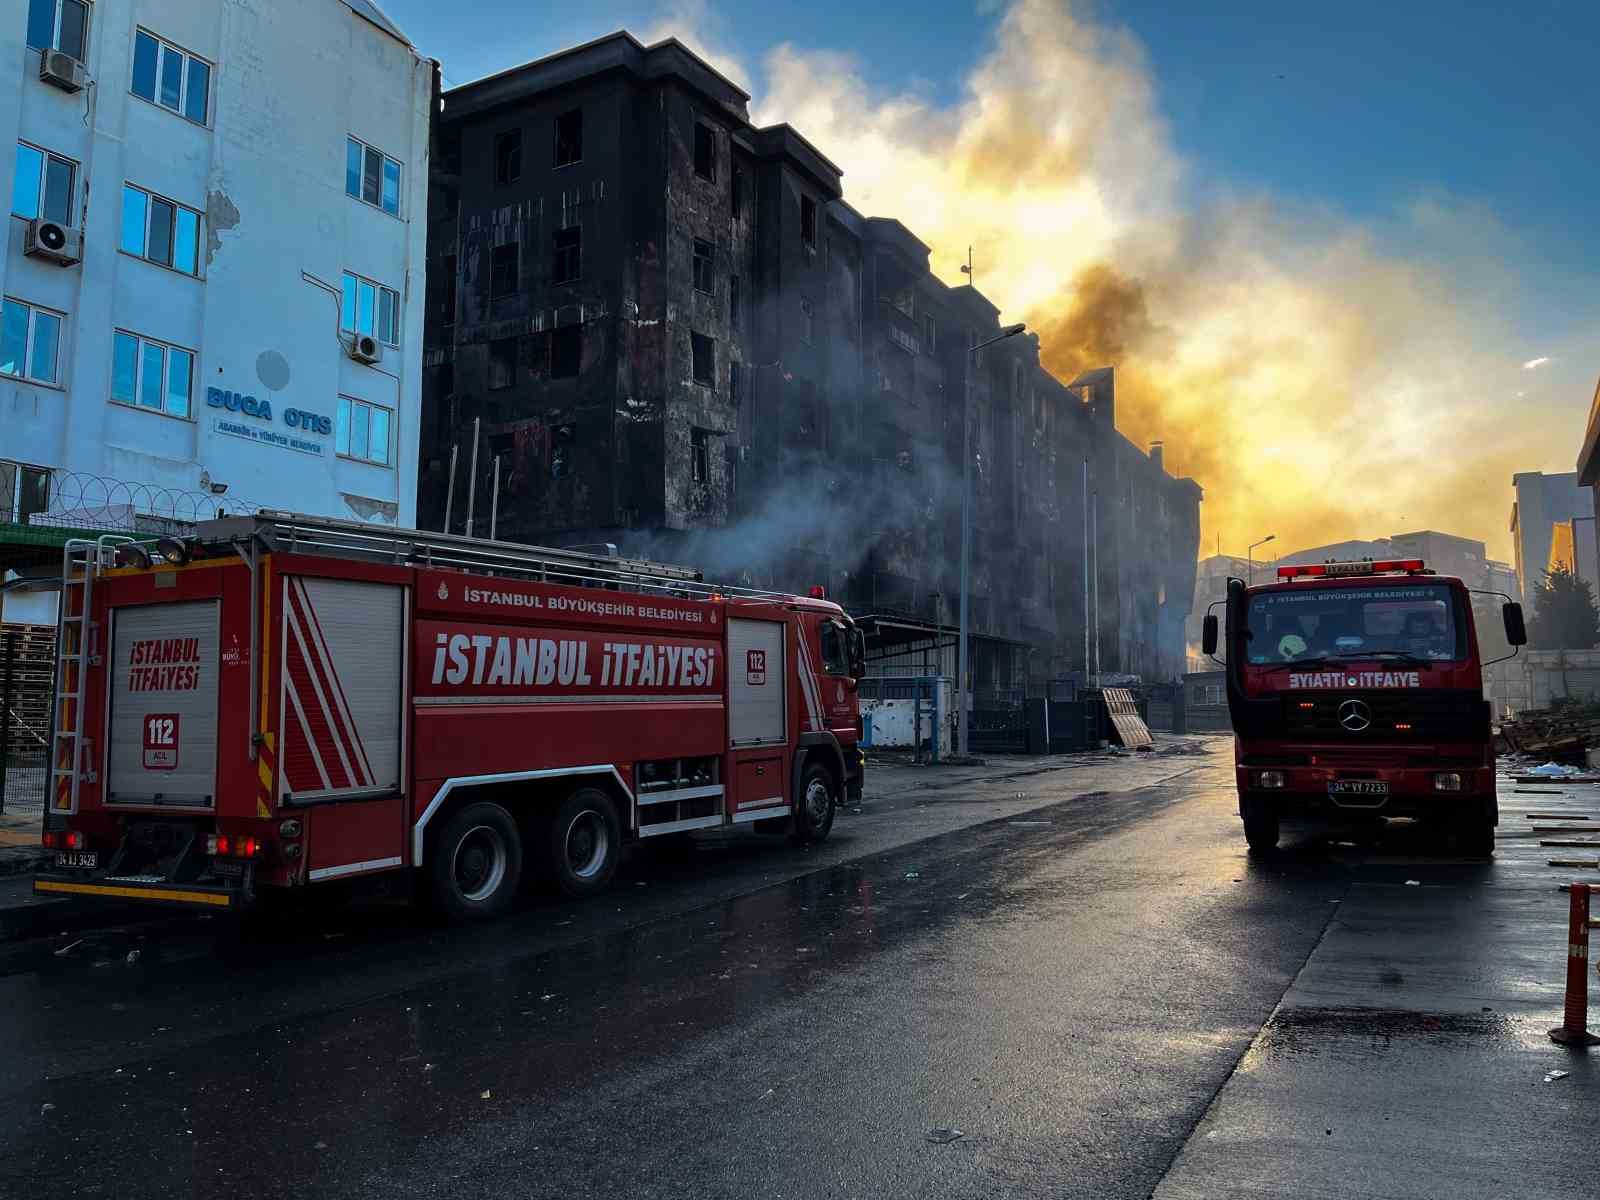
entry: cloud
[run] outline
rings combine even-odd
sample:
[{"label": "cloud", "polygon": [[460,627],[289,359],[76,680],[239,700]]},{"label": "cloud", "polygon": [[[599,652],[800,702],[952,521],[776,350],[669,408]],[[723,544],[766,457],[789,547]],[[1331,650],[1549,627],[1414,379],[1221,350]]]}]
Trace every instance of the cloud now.
[{"label": "cloud", "polygon": [[[1381,228],[1269,195],[1228,193],[1207,170],[1207,202],[1195,201],[1186,181],[1199,169],[1176,150],[1160,111],[1157,82],[1139,43],[1123,29],[1085,19],[1070,0],[1014,0],[954,103],[876,85],[868,65],[849,56],[781,44],[764,59],[766,90],[752,105],[758,122],[789,121],[845,169],[846,198],[868,214],[897,217],[933,248],[933,269],[952,283],[972,245],[978,286],[1012,319],[1025,319],[1040,332],[1045,364],[1064,378],[1087,366],[1117,367],[1119,427],[1134,440],[1164,439],[1169,467],[1195,476],[1205,487],[1203,546],[1237,550],[1270,526],[1285,549],[1392,532],[1400,512],[1411,524],[1485,539],[1499,558],[1510,552],[1505,528],[1513,470],[1570,468],[1582,419],[1556,374],[1521,375],[1503,301],[1520,287],[1503,228],[1490,212],[1435,194],[1400,207]],[[1509,421],[1506,407],[1519,388],[1530,392]]]},{"label": "cloud", "polygon": [[1541,356],[1526,361],[1522,363],[1522,370],[1536,370],[1546,366],[1552,361],[1550,357],[1546,356]]}]

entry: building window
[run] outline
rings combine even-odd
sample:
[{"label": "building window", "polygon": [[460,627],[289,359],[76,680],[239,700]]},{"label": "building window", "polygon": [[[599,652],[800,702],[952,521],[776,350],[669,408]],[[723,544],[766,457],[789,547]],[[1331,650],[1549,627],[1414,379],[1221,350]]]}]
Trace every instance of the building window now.
[{"label": "building window", "polygon": [[924,314],[924,351],[928,353],[934,352],[936,345],[936,323],[933,314]]},{"label": "building window", "polygon": [[495,176],[497,184],[508,184],[520,178],[522,151],[522,132],[520,128],[497,135],[495,143]]},{"label": "building window", "polygon": [[489,349],[488,386],[492,391],[512,387],[516,381],[517,337],[490,340]]},{"label": "building window", "polygon": [[556,230],[553,235],[552,282],[558,284],[576,282],[581,275],[582,230],[580,226],[572,226]]},{"label": "building window", "polygon": [[802,243],[813,251],[816,247],[817,241],[817,204],[815,199],[809,196],[802,195],[800,199],[800,230]]},{"label": "building window", "polygon": [[391,465],[391,443],[392,415],[388,408],[340,395],[338,402],[335,432],[336,455],[386,467]]},{"label": "building window", "polygon": [[74,187],[77,166],[73,161],[20,141],[17,145],[16,171],[14,179],[12,212],[17,216],[32,220],[41,218],[67,225],[72,225]]},{"label": "building window", "polygon": [[343,281],[340,330],[344,333],[371,336],[390,346],[398,348],[400,323],[399,298],[397,291],[350,272],[344,272]]},{"label": "building window", "polygon": [[398,161],[353,137],[347,137],[346,191],[348,195],[380,208],[391,215],[399,216],[402,167]]},{"label": "building window", "polygon": [[121,251],[192,276],[198,276],[201,214],[197,211],[129,184],[124,185],[122,213]]},{"label": "building window", "polygon": [[89,5],[85,0],[30,0],[27,29],[27,46],[41,51],[58,50],[84,62],[86,58]]},{"label": "building window", "polygon": [[553,329],[550,336],[550,378],[574,378],[578,376],[581,363],[582,325],[576,324]]},{"label": "building window", "polygon": [[695,382],[708,385],[715,385],[715,342],[711,337],[692,331],[691,340],[693,378]]},{"label": "building window", "polygon": [[697,483],[706,483],[709,479],[709,441],[708,430],[701,428],[693,428],[691,432],[691,466],[692,480]]},{"label": "building window", "polygon": [[742,219],[743,204],[744,172],[740,166],[736,165],[731,170],[731,190],[730,203],[731,215],[734,220]]},{"label": "building window", "polygon": [[65,315],[7,297],[0,312],[0,374],[51,385],[59,384],[60,344]]},{"label": "building window", "polygon": [[442,258],[440,267],[441,283],[438,318],[441,326],[446,327],[454,326],[456,319],[457,295],[457,260],[455,254]]},{"label": "building window", "polygon": [[554,166],[558,168],[581,162],[583,155],[583,123],[581,110],[572,110],[561,114],[555,119],[555,147]]},{"label": "building window", "polygon": [[136,32],[131,91],[136,95],[202,125],[207,123],[212,68],[209,63],[141,29]]},{"label": "building window", "polygon": [[182,418],[190,418],[195,355],[192,351],[153,340],[118,329],[114,335],[113,370],[111,399],[118,403],[159,412]]},{"label": "building window", "polygon": [[741,364],[731,362],[729,369],[729,401],[731,406],[737,408],[740,403],[740,385],[743,368]]},{"label": "building window", "polygon": [[694,171],[702,178],[714,181],[716,177],[716,145],[714,132],[711,127],[697,122],[695,126],[694,155]]},{"label": "building window", "polygon": [[802,297],[799,302],[800,308],[800,329],[802,341],[806,344],[813,344],[815,335],[815,326],[814,305],[810,299]]},{"label": "building window", "polygon": [[493,248],[491,263],[491,298],[502,298],[515,295],[519,289],[519,243],[511,242]]},{"label": "building window", "polygon": [[740,296],[740,281],[739,276],[733,274],[730,278],[729,299],[729,315],[730,327],[737,332],[741,327]]},{"label": "building window", "polygon": [[8,461],[0,461],[0,522],[28,524],[31,515],[49,512],[52,472],[46,469]]},{"label": "building window", "polygon": [[706,294],[714,294],[713,259],[712,243],[698,238],[693,240],[693,284],[696,291]]}]

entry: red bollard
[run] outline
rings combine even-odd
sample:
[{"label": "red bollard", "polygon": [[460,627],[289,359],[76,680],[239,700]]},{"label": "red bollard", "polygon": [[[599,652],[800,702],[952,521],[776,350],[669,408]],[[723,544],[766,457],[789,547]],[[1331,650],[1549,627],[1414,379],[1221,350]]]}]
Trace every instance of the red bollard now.
[{"label": "red bollard", "polygon": [[1562,1045],[1584,1047],[1600,1043],[1600,1038],[1587,1032],[1587,1000],[1588,988],[1587,971],[1589,942],[1590,885],[1575,881],[1570,886],[1570,910],[1566,985],[1563,1026],[1549,1031],[1550,1039]]}]

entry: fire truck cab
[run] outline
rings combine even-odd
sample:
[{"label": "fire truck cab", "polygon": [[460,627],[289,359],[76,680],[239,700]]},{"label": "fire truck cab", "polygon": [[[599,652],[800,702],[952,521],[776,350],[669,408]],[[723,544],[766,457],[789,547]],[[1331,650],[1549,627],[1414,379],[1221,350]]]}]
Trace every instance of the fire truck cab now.
[{"label": "fire truck cab", "polygon": [[[1336,835],[1367,835],[1397,816],[1436,823],[1454,834],[1463,853],[1491,856],[1498,817],[1490,707],[1483,694],[1482,663],[1468,590],[1461,580],[1429,572],[1420,559],[1281,566],[1276,583],[1254,587],[1229,579],[1223,639],[1228,702],[1233,727],[1239,810],[1250,849],[1261,854],[1276,848],[1282,829]],[[1527,641],[1520,606],[1508,601],[1502,611],[1508,641],[1514,648]],[[1217,618],[1205,617],[1203,650],[1214,655],[1219,647]]]},{"label": "fire truck cab", "polygon": [[374,875],[415,882],[446,912],[466,918],[503,912],[524,880],[535,876],[577,897],[601,890],[612,880],[625,844],[717,828],[753,828],[812,843],[828,836],[840,805],[860,794],[863,772],[855,682],[864,671],[862,634],[839,606],[822,598],[717,588],[686,567],[265,511],[201,524],[195,537],[144,542],[110,537],[68,546],[62,599],[51,801],[44,834],[57,862],[35,880],[36,892],[228,908]]}]

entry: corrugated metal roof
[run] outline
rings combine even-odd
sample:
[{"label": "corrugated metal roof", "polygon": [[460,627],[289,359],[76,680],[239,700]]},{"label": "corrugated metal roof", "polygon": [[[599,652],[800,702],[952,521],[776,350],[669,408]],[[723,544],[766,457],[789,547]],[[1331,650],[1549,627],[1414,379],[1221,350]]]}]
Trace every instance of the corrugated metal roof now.
[{"label": "corrugated metal roof", "polygon": [[373,0],[342,0],[352,11],[408,46],[413,45],[406,36],[378,6]]}]

